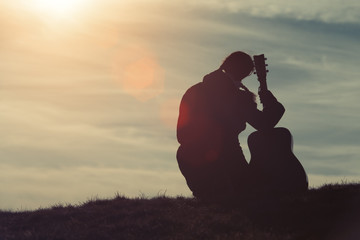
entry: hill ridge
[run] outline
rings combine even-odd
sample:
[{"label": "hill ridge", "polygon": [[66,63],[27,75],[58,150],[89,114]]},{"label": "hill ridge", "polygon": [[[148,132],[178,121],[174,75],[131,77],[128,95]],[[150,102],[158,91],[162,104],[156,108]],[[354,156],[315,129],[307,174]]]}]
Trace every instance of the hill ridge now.
[{"label": "hill ridge", "polygon": [[351,240],[360,239],[360,183],[351,183],[349,184],[329,184],[316,189],[311,189],[304,194],[289,196],[268,196],[262,195],[261,199],[258,195],[248,196],[246,201],[237,201],[218,203],[200,201],[193,198],[160,196],[153,198],[140,197],[131,199],[118,195],[113,199],[92,199],[76,206],[70,205],[56,205],[50,208],[31,211],[14,212],[10,211],[0,211],[0,240],[25,239],[151,239],[273,239],[304,239]]}]

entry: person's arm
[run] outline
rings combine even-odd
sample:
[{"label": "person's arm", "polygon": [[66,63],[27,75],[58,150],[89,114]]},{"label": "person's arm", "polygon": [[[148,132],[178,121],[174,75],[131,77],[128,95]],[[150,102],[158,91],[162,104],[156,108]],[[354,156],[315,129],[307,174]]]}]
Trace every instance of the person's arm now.
[{"label": "person's arm", "polygon": [[269,129],[275,127],[278,122],[279,122],[285,111],[285,109],[283,105],[277,101],[277,100],[270,91],[267,90],[259,92],[260,99],[263,106],[263,110],[261,111],[256,108],[252,108],[248,113],[248,117],[247,122],[257,130],[264,130]]}]

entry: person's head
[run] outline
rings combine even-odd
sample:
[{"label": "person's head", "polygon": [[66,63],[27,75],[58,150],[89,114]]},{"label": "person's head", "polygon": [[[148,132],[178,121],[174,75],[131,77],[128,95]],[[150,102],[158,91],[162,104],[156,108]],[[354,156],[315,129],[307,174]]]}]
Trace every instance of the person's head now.
[{"label": "person's head", "polygon": [[243,52],[239,51],[231,53],[226,59],[225,59],[220,67],[220,69],[231,75],[234,79],[234,80],[238,80],[240,81],[251,74],[254,70],[254,66],[252,58],[247,54]]}]

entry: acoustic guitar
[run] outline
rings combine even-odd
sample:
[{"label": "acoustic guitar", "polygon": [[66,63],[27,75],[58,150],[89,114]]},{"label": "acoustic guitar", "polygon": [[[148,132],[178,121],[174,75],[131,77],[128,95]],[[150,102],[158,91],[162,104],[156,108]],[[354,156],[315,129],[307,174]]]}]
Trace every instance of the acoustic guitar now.
[{"label": "acoustic guitar", "polygon": [[[293,146],[293,141],[292,136],[289,130],[285,128],[274,128],[266,130],[257,131],[250,134],[248,138],[248,144],[250,151],[251,157],[249,165],[250,167],[252,186],[259,191],[263,191],[287,193],[296,193],[306,191],[308,188],[308,181],[306,173],[300,162],[294,154],[292,150]],[[266,68],[265,59],[264,54],[260,55],[254,56],[254,62],[257,76],[260,83],[259,92],[267,90],[266,76],[268,71]]]}]

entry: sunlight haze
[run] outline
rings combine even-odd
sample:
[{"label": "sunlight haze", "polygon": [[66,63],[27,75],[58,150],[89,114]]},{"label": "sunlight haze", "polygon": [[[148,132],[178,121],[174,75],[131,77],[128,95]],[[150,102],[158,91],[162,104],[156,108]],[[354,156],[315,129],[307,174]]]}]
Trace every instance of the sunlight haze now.
[{"label": "sunlight haze", "polygon": [[[294,138],[294,152],[307,171],[311,188],[327,183],[346,181],[360,181],[360,150],[359,73],[360,7],[358,1],[260,1],[176,1],[54,0],[5,0],[0,2],[0,152],[0,209],[33,209],[61,203],[80,203],[94,196],[102,198],[113,197],[117,192],[133,198],[140,195],[155,196],[164,193],[170,196],[191,196],[176,161],[176,151],[179,145],[176,139],[176,124],[181,97],[190,86],[202,80],[203,76],[217,69],[224,58],[233,51],[242,50],[252,55],[264,53],[268,59],[269,69],[268,82],[269,88],[286,108],[285,116],[278,125],[290,129]],[[239,138],[248,161],[250,157],[246,143],[247,135],[254,131],[249,125]],[[243,81],[253,92],[257,91],[258,83],[254,75]]]},{"label": "sunlight haze", "polygon": [[64,15],[71,14],[75,12],[80,8],[85,7],[87,7],[83,5],[86,4],[86,0],[35,0],[34,3],[35,7],[40,10],[44,13],[46,13],[50,15],[54,14],[59,15]]}]

